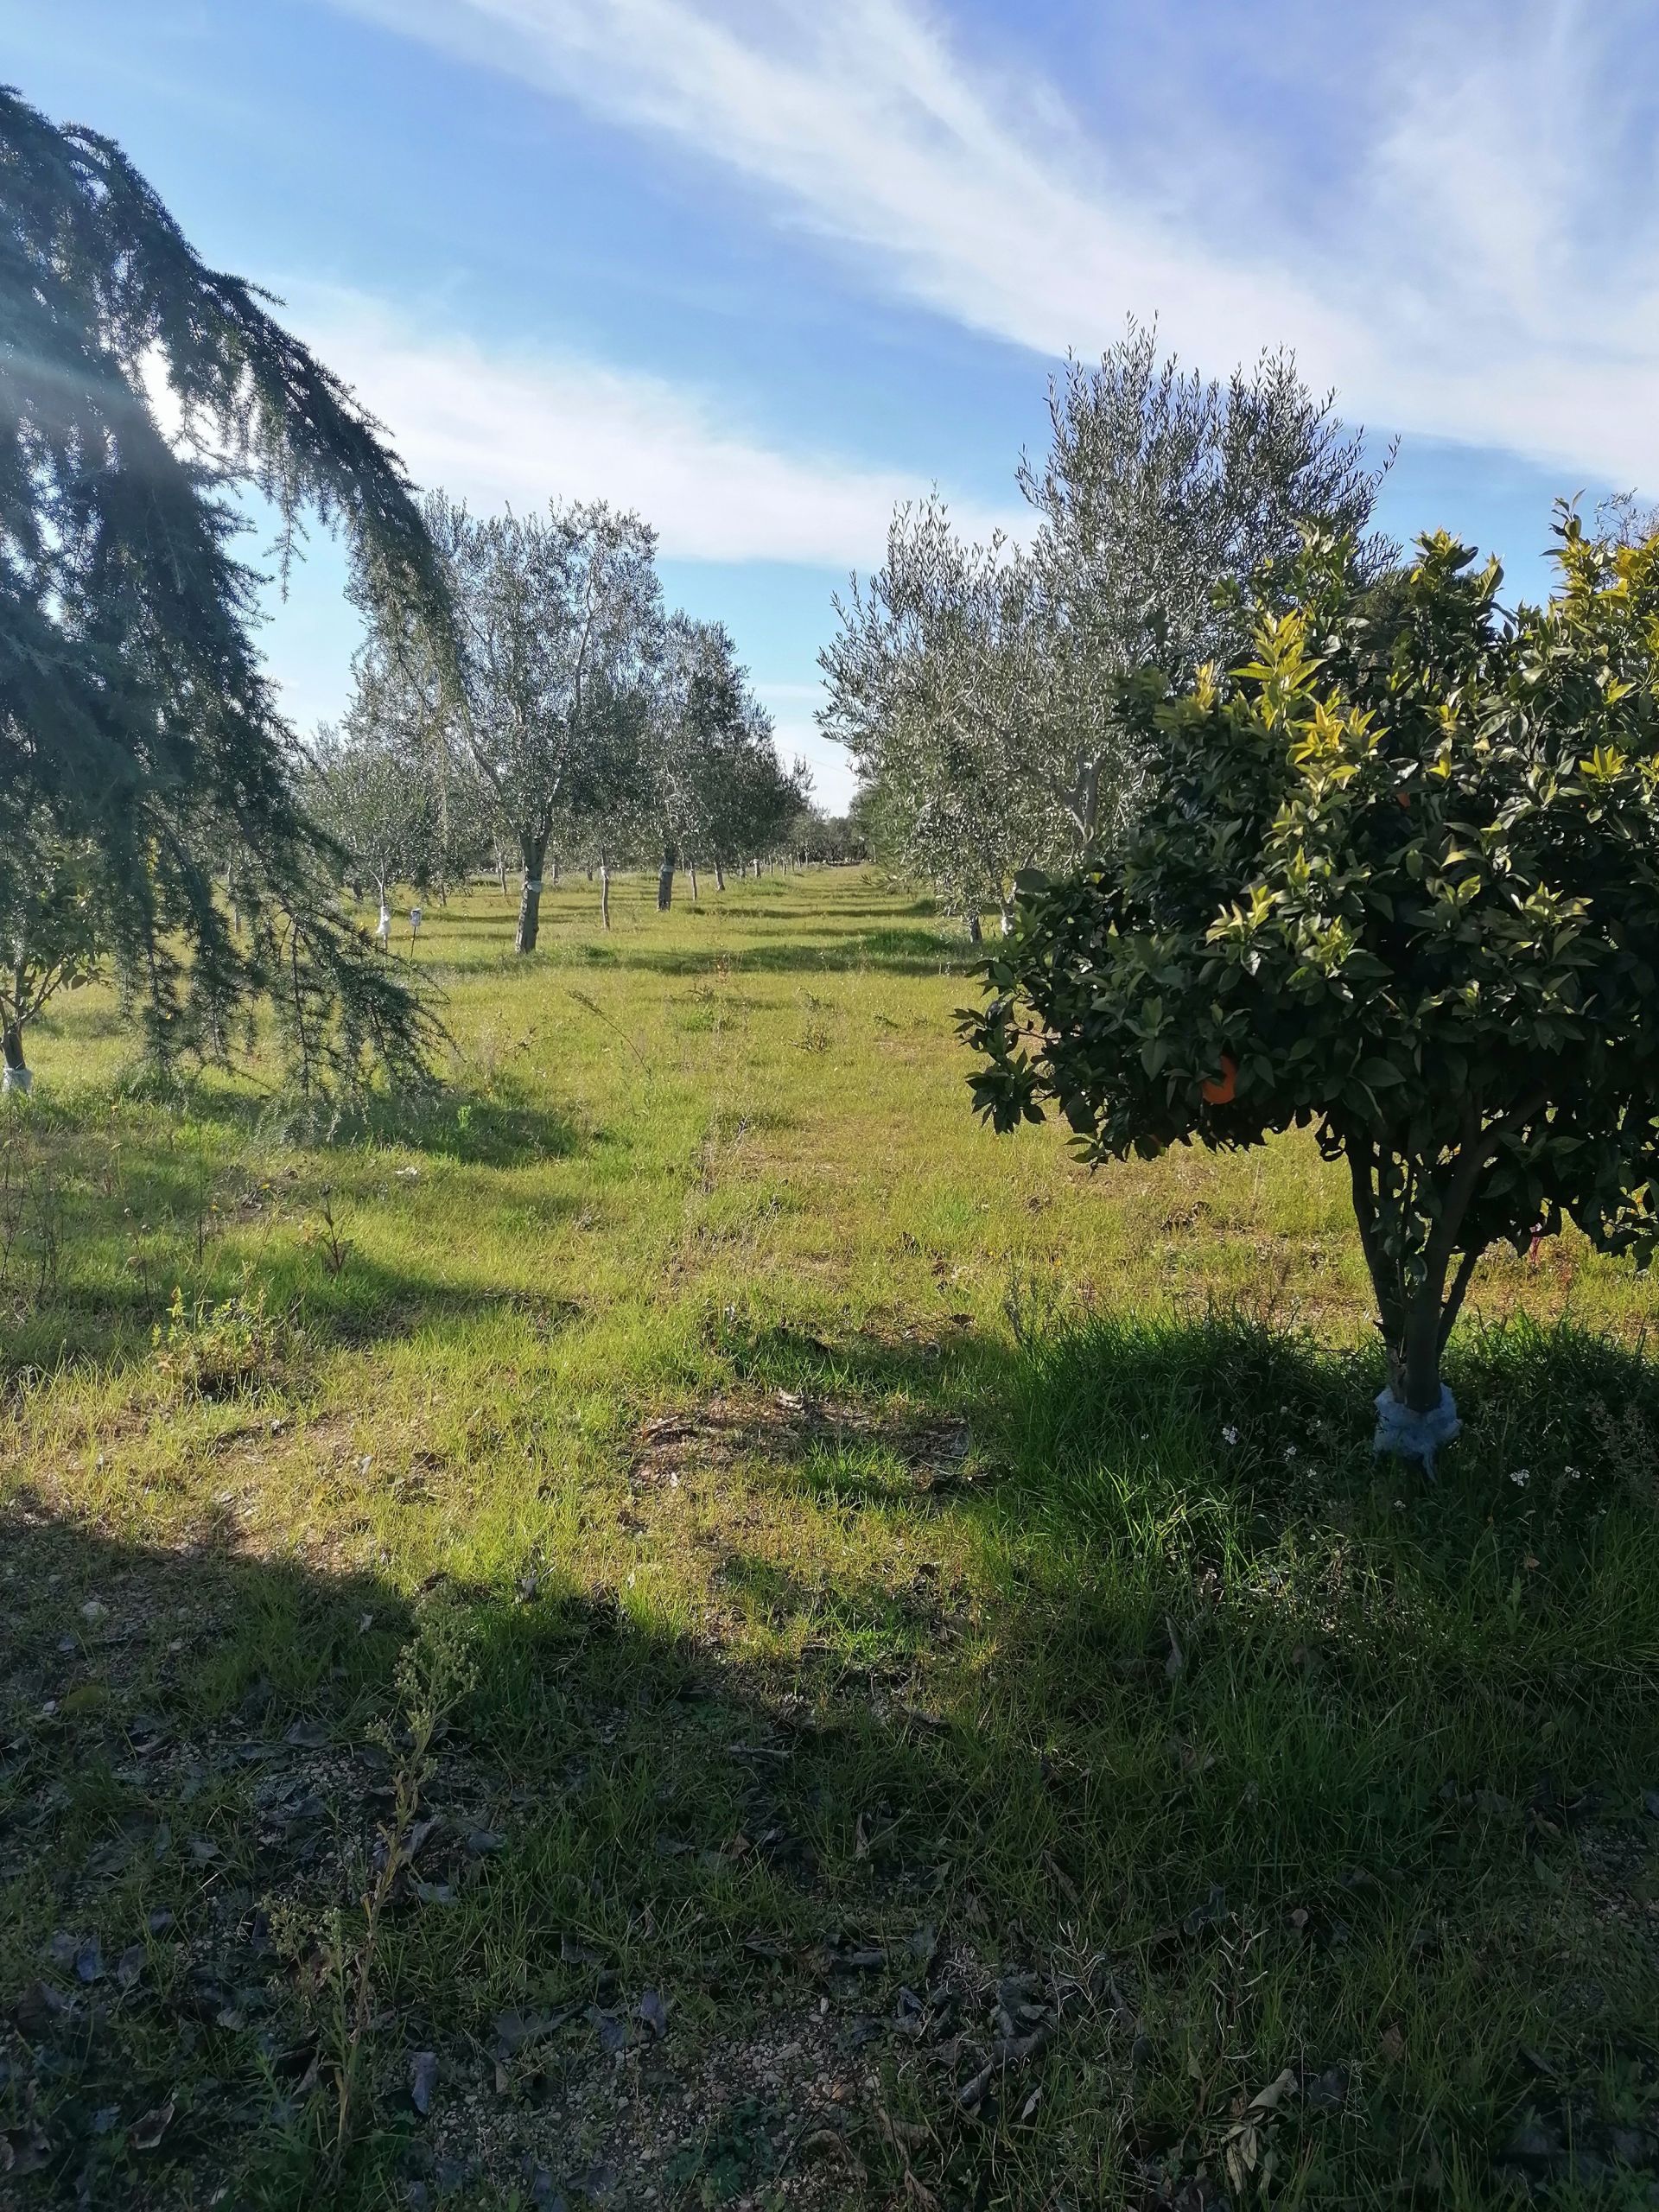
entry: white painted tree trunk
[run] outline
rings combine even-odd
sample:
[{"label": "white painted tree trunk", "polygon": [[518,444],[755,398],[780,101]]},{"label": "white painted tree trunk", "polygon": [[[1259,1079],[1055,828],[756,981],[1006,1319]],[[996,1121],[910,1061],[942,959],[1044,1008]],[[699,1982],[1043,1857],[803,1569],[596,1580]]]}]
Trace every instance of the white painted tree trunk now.
[{"label": "white painted tree trunk", "polygon": [[32,1090],[33,1075],[25,1062],[21,1022],[7,1021],[0,1044],[3,1056],[3,1066],[0,1072],[0,1096],[15,1092],[27,1096]]}]

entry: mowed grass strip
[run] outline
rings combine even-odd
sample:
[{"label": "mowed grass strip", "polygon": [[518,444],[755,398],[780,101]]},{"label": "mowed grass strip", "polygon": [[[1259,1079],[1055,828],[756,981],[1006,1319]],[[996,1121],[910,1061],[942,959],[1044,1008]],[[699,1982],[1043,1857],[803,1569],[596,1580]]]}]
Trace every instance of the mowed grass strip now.
[{"label": "mowed grass strip", "polygon": [[38,1097],[0,1135],[7,1413],[0,1593],[0,2198],[123,2204],[849,2204],[1647,2202],[1659,2167],[1653,2020],[1659,2016],[1659,1383],[1643,1349],[1649,1287],[1571,1239],[1484,1266],[1452,1362],[1468,1429],[1433,1484],[1368,1451],[1376,1367],[1344,1192],[1306,1144],[1081,1173],[1052,1129],[997,1141],[971,1119],[950,1014],[976,988],[950,926],[863,870],[738,882],[658,917],[647,881],[620,885],[608,936],[582,877],[549,893],[542,952],[512,959],[510,906],[492,887],[429,910],[420,943],[454,1043],[441,1090],[310,1142],[257,1081],[207,1077],[168,1099],[133,1083],[111,1005],[83,993],[37,1039]]}]

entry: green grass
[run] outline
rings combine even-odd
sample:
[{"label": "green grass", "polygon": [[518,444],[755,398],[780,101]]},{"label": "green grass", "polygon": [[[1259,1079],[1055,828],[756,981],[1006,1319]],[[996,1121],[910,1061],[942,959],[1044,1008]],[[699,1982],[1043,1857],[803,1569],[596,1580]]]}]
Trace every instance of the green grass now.
[{"label": "green grass", "polygon": [[[0,2200],[127,2205],[1061,2205],[1659,2202],[1659,1374],[1643,1351],[1650,1289],[1572,1239],[1484,1268],[1451,1363],[1467,1428],[1434,1484],[1368,1452],[1377,1366],[1343,1188],[1306,1143],[1082,1173],[1053,1130],[998,1141],[972,1121],[950,1015],[973,991],[963,948],[922,903],[850,871],[746,883],[658,918],[644,882],[620,885],[607,938],[583,881],[550,894],[541,953],[512,960],[510,907],[487,889],[430,914],[422,941],[455,1043],[441,1093],[308,1144],[257,1082],[211,1077],[166,1101],[134,1082],[113,1004],[83,993],[36,1037],[37,1098],[0,1133],[6,1424],[0,1442]],[[365,1916],[387,1827],[421,1845]]]}]

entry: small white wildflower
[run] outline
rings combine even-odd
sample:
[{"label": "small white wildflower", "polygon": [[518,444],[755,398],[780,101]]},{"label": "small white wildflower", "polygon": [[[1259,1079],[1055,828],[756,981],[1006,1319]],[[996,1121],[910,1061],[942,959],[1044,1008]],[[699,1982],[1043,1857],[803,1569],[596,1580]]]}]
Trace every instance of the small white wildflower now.
[{"label": "small white wildflower", "polygon": [[1568,1478],[1574,1481],[1580,1479],[1580,1471],[1574,1466],[1567,1465],[1564,1471]]},{"label": "small white wildflower", "polygon": [[1529,1470],[1524,1466],[1511,1471],[1510,1478],[1510,1481],[1518,1487],[1524,1487],[1529,1480]]},{"label": "small white wildflower", "polygon": [[1405,1501],[1402,1498],[1397,1498],[1393,1501],[1395,1510],[1403,1510],[1405,1506]]},{"label": "small white wildflower", "polygon": [[1230,1446],[1236,1446],[1239,1433],[1236,1427],[1228,1426],[1223,1428],[1222,1435],[1224,1444]]},{"label": "small white wildflower", "polygon": [[1297,1448],[1294,1444],[1288,1444],[1285,1446],[1283,1457],[1287,1465],[1297,1458]]}]

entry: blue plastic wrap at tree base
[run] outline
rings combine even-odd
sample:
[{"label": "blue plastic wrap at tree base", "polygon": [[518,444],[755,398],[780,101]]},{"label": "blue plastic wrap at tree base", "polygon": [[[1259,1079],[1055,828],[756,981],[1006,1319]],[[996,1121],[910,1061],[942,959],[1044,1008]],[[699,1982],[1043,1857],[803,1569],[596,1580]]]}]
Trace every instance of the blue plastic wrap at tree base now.
[{"label": "blue plastic wrap at tree base", "polygon": [[1374,1452],[1421,1459],[1427,1473],[1433,1477],[1436,1450],[1459,1435],[1460,1426],[1452,1391],[1442,1384],[1438,1405],[1426,1411],[1414,1410],[1396,1396],[1391,1387],[1385,1386],[1376,1397],[1377,1424],[1374,1438]]}]

